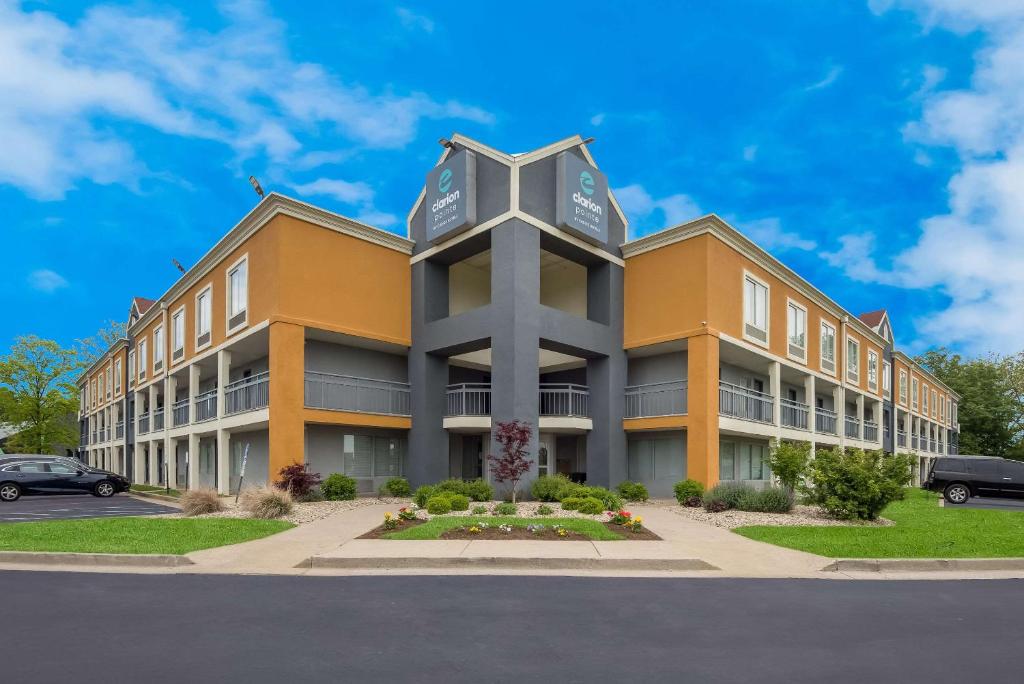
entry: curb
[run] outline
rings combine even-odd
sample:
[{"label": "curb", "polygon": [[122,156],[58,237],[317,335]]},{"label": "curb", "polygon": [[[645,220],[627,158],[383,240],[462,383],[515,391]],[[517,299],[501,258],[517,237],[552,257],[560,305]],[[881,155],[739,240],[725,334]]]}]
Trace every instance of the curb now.
[{"label": "curb", "polygon": [[981,558],[975,559],[968,558],[964,559],[840,559],[824,567],[821,571],[850,572],[926,572],[961,571],[1011,571],[1024,570],[1024,558]]},{"label": "curb", "polygon": [[161,501],[167,503],[175,504],[180,507],[180,498],[151,492],[144,492],[133,490],[129,490],[127,493],[133,496]]},{"label": "curb", "polygon": [[110,566],[133,567],[174,567],[194,565],[193,561],[185,556],[175,555],[140,554],[136,555],[125,554],[57,552],[31,552],[5,551],[0,553],[0,563],[12,563],[61,566]]},{"label": "curb", "polygon": [[435,558],[419,557],[392,558],[388,557],[336,557],[312,556],[294,567],[301,568],[386,569],[435,569],[475,567],[483,568],[564,570],[635,570],[658,571],[715,571],[721,569],[699,559],[676,559],[558,558],[466,557]]}]

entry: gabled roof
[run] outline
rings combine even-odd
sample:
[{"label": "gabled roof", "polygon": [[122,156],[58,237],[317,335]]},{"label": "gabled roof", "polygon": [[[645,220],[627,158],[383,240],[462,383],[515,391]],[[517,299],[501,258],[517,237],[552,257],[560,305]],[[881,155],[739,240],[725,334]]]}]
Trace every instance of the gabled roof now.
[{"label": "gabled roof", "polygon": [[860,314],[858,318],[867,325],[876,330],[886,316],[886,312],[885,308]]},{"label": "gabled roof", "polygon": [[145,314],[157,301],[142,297],[134,297],[132,301],[132,307],[136,310],[140,316]]}]

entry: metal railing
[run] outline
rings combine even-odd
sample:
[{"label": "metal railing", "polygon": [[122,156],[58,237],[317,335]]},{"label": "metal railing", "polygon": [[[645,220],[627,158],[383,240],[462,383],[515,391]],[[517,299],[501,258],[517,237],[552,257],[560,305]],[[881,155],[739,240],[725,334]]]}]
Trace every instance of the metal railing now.
[{"label": "metal railing", "polygon": [[491,385],[487,383],[462,383],[449,385],[446,391],[446,416],[489,416],[491,412]]},{"label": "metal railing", "polygon": [[164,428],[165,422],[164,418],[165,414],[163,407],[156,409],[153,413],[153,430],[156,431],[163,430]]},{"label": "metal railing", "polygon": [[217,418],[217,390],[214,389],[196,396],[194,402],[194,422],[203,422]]},{"label": "metal railing", "polygon": [[149,432],[150,420],[149,413],[145,413],[140,415],[138,423],[138,434],[145,434]]},{"label": "metal railing", "polygon": [[225,386],[225,416],[259,409],[267,407],[269,402],[269,370],[246,378],[241,379]]},{"label": "metal railing", "polygon": [[406,383],[310,371],[305,371],[305,403],[306,407],[334,410],[407,416],[411,414],[410,385]]},{"label": "metal railing", "polygon": [[853,438],[860,439],[860,421],[847,415],[845,418],[845,436],[848,438]]},{"label": "metal railing", "polygon": [[820,433],[837,435],[837,416],[836,412],[820,407],[816,407],[815,412],[815,430]]},{"label": "metal railing", "polygon": [[911,448],[917,450],[919,447],[919,439],[917,434],[913,434],[911,440]]},{"label": "metal railing", "polygon": [[864,423],[864,430],[863,439],[866,441],[870,441],[874,442],[878,440],[878,426],[877,422],[865,420]]},{"label": "metal railing", "polygon": [[556,416],[585,417],[589,416],[589,387],[570,383],[540,383],[539,388],[539,416]]},{"label": "metal railing", "polygon": [[176,427],[188,424],[189,422],[189,400],[187,397],[172,404],[172,425]]},{"label": "metal railing", "polygon": [[625,387],[625,418],[651,417],[675,415],[685,415],[687,411],[687,381],[666,381]]},{"label": "metal railing", "polygon": [[806,404],[794,401],[787,398],[780,399],[780,419],[783,426],[804,430],[809,429],[808,423],[810,411],[810,407]]},{"label": "metal railing", "polygon": [[123,420],[116,423],[115,429],[116,439],[123,439],[125,432],[125,424]]},{"label": "metal railing", "polygon": [[907,443],[907,433],[901,430],[897,430],[897,447],[906,447]]},{"label": "metal railing", "polygon": [[771,395],[721,381],[719,381],[719,398],[720,414],[756,422],[773,423],[773,399]]}]

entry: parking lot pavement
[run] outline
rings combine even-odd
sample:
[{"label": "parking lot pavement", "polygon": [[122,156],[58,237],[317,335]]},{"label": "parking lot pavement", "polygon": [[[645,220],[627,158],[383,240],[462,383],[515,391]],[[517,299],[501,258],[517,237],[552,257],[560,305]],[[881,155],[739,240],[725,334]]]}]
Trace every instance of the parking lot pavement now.
[{"label": "parking lot pavement", "polygon": [[1024,498],[1017,499],[1011,498],[972,497],[964,504],[957,506],[947,504],[947,506],[952,508],[959,507],[998,510],[1006,510],[1024,512]]},{"label": "parking lot pavement", "polygon": [[158,515],[178,512],[178,509],[153,502],[140,500],[123,494],[118,494],[106,499],[88,495],[60,495],[23,497],[12,503],[0,503],[0,522],[23,522],[47,520],[60,520],[105,517]]}]

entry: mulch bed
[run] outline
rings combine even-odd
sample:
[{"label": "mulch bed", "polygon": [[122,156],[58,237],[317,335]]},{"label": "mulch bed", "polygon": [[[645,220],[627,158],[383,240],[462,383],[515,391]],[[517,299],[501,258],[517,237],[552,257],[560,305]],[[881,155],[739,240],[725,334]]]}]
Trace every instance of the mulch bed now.
[{"label": "mulch bed", "polygon": [[[559,536],[548,524],[543,531],[535,533],[524,527],[513,527],[510,533],[502,532],[495,524],[477,533],[468,532],[468,524],[464,529],[454,528],[446,531],[440,535],[439,539],[448,540],[531,540],[554,541],[590,541],[589,536],[570,530],[563,536]],[[620,535],[627,541],[658,541],[660,537],[648,529],[635,533],[622,526],[607,522],[602,524],[608,529]],[[427,521],[421,520],[402,522],[396,529],[387,530],[381,525],[358,537],[360,539],[382,539],[386,533],[399,531],[422,524]]]},{"label": "mulch bed", "polygon": [[385,529],[383,525],[378,526],[358,537],[358,539],[379,539],[383,538],[385,534],[405,530],[425,523],[425,520],[418,519],[410,521],[402,521],[396,528],[389,530]]}]

